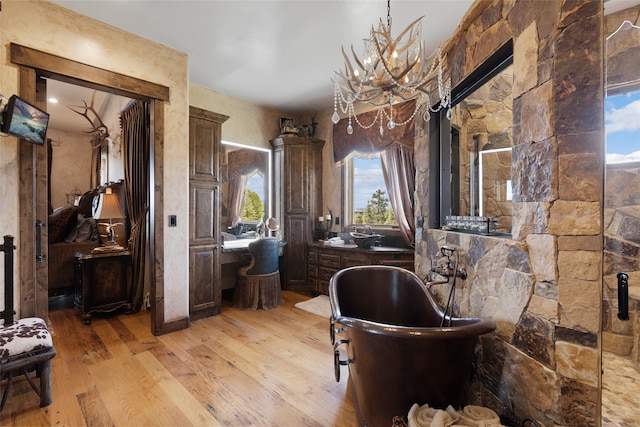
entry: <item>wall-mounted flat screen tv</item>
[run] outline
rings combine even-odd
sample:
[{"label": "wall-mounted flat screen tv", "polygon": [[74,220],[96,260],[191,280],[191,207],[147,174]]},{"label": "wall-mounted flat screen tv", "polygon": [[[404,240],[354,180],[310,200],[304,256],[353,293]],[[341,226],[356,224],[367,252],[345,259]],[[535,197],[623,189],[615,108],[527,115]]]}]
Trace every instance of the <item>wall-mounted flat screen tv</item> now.
[{"label": "wall-mounted flat screen tv", "polygon": [[33,143],[43,145],[45,141],[49,119],[49,114],[39,109],[16,95],[13,95],[9,100],[4,115],[3,120],[2,131]]}]

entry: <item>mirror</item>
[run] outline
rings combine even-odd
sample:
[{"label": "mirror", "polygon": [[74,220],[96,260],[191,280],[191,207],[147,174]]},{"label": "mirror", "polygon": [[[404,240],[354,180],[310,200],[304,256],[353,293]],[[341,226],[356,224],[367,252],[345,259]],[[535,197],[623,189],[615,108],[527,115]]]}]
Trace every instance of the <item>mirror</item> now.
[{"label": "mirror", "polygon": [[451,215],[456,221],[454,227],[472,231],[481,229],[478,221],[478,217],[495,219],[489,231],[504,233],[510,233],[512,220],[511,153],[513,118],[512,103],[513,65],[508,65],[484,82],[480,79],[472,84],[471,89],[452,109],[451,122]]},{"label": "mirror", "polygon": [[238,238],[257,238],[256,228],[264,230],[264,221],[271,216],[272,161],[270,149],[255,147],[228,141],[222,141],[221,160],[222,180],[222,201],[221,224],[222,230]]}]

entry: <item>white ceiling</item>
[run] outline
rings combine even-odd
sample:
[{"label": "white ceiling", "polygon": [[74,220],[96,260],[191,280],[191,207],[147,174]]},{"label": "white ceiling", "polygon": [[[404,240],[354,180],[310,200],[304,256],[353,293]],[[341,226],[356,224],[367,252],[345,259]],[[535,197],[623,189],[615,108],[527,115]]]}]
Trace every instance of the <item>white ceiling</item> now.
[{"label": "white ceiling", "polygon": [[[82,14],[188,54],[189,78],[191,82],[240,99],[275,109],[284,113],[311,112],[327,109],[333,105],[333,72],[343,67],[341,46],[348,50],[352,44],[360,54],[362,47],[361,40],[368,36],[372,25],[378,23],[381,17],[386,23],[387,2],[383,0],[263,0],[256,1],[186,0],[53,0],[53,2]],[[397,35],[413,20],[424,14],[423,37],[426,41],[429,52],[445,42],[452,35],[473,0],[392,0],[391,7],[393,35]],[[56,111],[50,111],[53,127],[56,122]]]},{"label": "white ceiling", "polygon": [[[331,108],[333,91],[331,79],[335,70],[343,67],[341,46],[348,50],[353,43],[357,53],[361,51],[361,40],[368,36],[371,26],[378,23],[381,17],[386,22],[387,2],[382,0],[96,0],[51,0],[59,5],[188,54],[189,78],[191,82],[231,96],[286,113],[312,112]],[[392,0],[391,7],[394,37],[416,18],[423,15],[423,37],[429,52],[444,44],[453,33],[473,0]],[[81,98],[89,102],[92,93],[57,94],[57,85],[50,85],[49,92],[59,98],[68,97],[56,106],[50,105],[51,127],[68,128],[62,121],[66,117],[85,120],[67,109],[66,104],[81,105]],[[640,0],[610,0],[605,3],[608,13],[639,3]]]}]

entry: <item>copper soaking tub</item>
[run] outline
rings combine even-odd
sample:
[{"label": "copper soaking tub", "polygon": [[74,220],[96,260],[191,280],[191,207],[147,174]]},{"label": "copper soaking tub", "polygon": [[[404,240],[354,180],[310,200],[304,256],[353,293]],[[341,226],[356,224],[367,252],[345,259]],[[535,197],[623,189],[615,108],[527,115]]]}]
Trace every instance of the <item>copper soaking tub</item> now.
[{"label": "copper soaking tub", "polygon": [[[441,327],[442,312],[418,276],[407,270],[389,266],[362,266],[343,269],[330,279],[329,294],[332,312],[331,327],[331,339],[334,344],[335,379],[339,381],[341,365],[347,364],[359,425],[389,427],[394,416],[405,417],[413,403],[428,404],[433,407],[444,408],[448,405],[459,406],[463,388],[470,372],[473,355],[478,336],[495,330],[495,324],[491,319],[475,318],[452,318],[450,326]],[[347,358],[339,353],[345,345]]]}]

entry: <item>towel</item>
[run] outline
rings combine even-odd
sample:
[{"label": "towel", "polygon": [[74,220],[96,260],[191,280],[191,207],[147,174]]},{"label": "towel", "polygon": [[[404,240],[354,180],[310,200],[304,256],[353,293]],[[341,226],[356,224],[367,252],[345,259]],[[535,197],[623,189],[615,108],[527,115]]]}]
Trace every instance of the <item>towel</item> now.
[{"label": "towel", "polygon": [[408,427],[503,427],[496,412],[488,408],[472,405],[467,405],[460,411],[456,411],[452,406],[448,406],[445,411],[436,408],[432,408],[427,404],[421,406],[414,404],[410,409],[408,415]]},{"label": "towel", "polygon": [[465,425],[475,427],[485,427],[493,425],[500,425],[500,419],[496,412],[489,408],[473,405],[468,405],[463,408],[463,410],[458,412],[461,416],[461,422]]},{"label": "towel", "polygon": [[421,406],[414,404],[411,408],[408,415],[408,427],[450,427],[456,422],[457,418],[452,417],[450,413],[446,411],[429,407],[428,404]]}]

